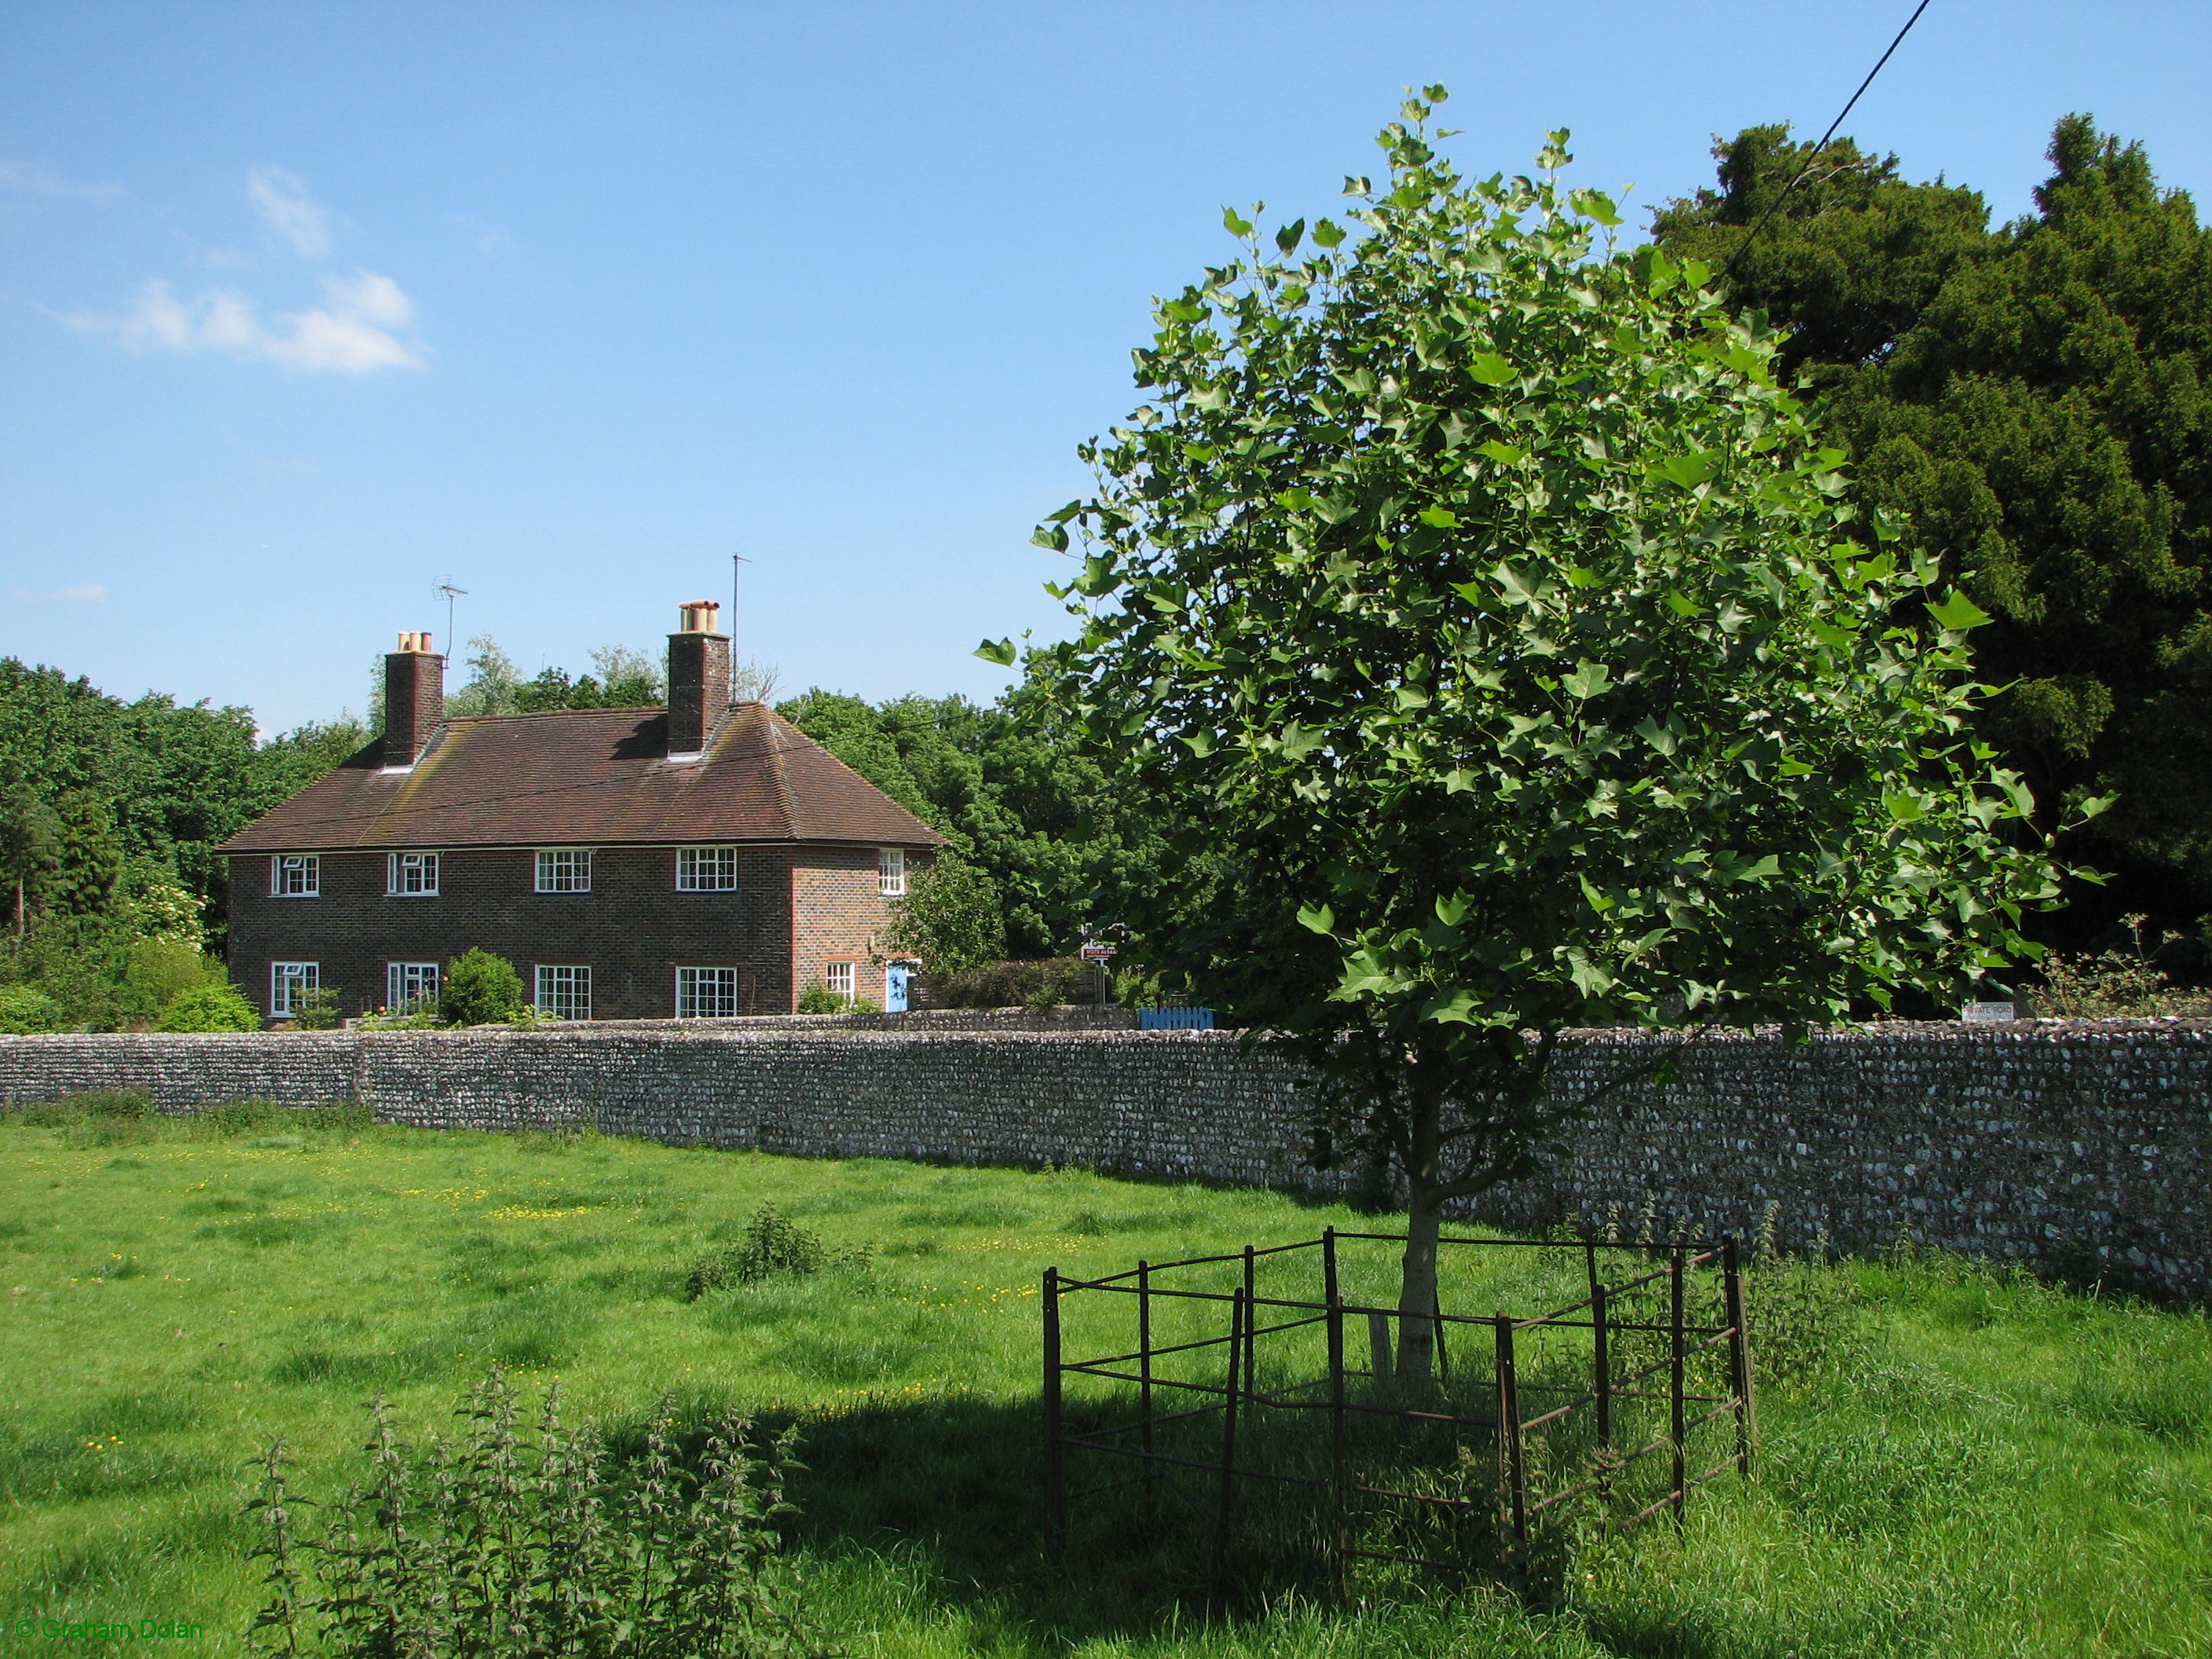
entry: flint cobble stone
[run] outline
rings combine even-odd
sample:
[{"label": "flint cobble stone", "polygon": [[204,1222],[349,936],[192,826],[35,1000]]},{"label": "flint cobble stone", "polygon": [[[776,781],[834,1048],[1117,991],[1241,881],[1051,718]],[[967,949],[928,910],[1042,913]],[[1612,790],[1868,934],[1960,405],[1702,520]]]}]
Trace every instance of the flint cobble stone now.
[{"label": "flint cobble stone", "polygon": [[[0,1105],[91,1089],[144,1088],[167,1113],[254,1096],[295,1106],[353,1099],[393,1123],[495,1131],[579,1124],[647,1139],[815,1157],[877,1157],[981,1164],[1073,1164],[1123,1174],[1343,1194],[1353,1172],[1313,1170],[1305,1158],[1311,1078],[1287,1043],[1222,1031],[1133,1032],[1055,1018],[909,1016],[906,1023],[769,1020],[709,1024],[595,1024],[554,1030],[0,1037]],[[1637,1080],[1610,1091],[1565,1133],[1567,1153],[1535,1177],[1487,1195],[1480,1213],[1508,1224],[1658,1225],[1708,1232],[1755,1230],[1771,1203],[1784,1243],[1874,1250],[1899,1239],[2074,1275],[2102,1273],[2172,1297],[2212,1297],[2212,1021],[1876,1026],[1785,1045],[1771,1032],[1711,1036],[1687,1047],[1671,1085]],[[1554,1082],[1558,1098],[1577,1100],[1646,1063],[1652,1038],[1585,1032],[1564,1044]]]}]

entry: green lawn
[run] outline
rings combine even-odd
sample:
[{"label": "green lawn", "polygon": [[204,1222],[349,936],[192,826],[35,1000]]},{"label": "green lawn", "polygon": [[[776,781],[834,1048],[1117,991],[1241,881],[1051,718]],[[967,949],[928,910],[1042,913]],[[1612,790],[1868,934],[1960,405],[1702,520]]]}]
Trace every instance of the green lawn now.
[{"label": "green lawn", "polygon": [[[11,1634],[19,1617],[189,1619],[208,1632],[178,1651],[234,1652],[255,1602],[239,1507],[249,1461],[278,1432],[296,1447],[303,1491],[327,1494],[365,1432],[364,1401],[381,1390],[416,1431],[441,1425],[465,1387],[496,1360],[533,1401],[555,1375],[578,1414],[634,1424],[665,1390],[689,1413],[731,1401],[800,1419],[811,1469],[796,1479],[809,1573],[823,1614],[854,1654],[1626,1654],[1678,1656],[2212,1654],[2212,1340],[2205,1319],[1929,1261],[1770,1273],[1768,1349],[1797,1376],[1764,1388],[1760,1480],[1701,1490],[1686,1525],[1582,1538],[1533,1611],[1480,1586],[1340,1606],[1295,1597],[1220,1611],[1152,1571],[1070,1583],[1036,1546],[1038,1275],[1051,1263],[1078,1273],[1369,1224],[1281,1195],[1129,1183],[1084,1175],[788,1160],[602,1140],[315,1127],[13,1122],[0,1136],[0,1631],[8,1653],[82,1649]],[[688,1269],[770,1200],[841,1247],[871,1246],[873,1266],[686,1301]]]}]

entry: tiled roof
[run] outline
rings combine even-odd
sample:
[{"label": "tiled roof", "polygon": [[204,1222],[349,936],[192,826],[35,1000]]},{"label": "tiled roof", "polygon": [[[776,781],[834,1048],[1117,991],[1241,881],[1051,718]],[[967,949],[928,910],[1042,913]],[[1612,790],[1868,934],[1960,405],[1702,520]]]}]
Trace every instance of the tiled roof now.
[{"label": "tiled roof", "polygon": [[222,850],[236,853],[365,848],[691,842],[833,842],[935,846],[944,838],[761,702],[732,706],[700,760],[672,765],[666,759],[666,713],[651,708],[573,711],[452,720],[441,726],[410,772],[386,774],[375,742],[229,839]]}]

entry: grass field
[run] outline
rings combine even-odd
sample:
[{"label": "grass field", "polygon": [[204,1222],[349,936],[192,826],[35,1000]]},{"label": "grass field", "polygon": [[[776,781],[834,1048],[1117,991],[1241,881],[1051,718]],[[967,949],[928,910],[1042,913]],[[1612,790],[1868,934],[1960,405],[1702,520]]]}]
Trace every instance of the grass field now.
[{"label": "grass field", "polygon": [[[1535,1607],[1480,1585],[1340,1606],[1297,1596],[1221,1608],[1153,1571],[1069,1581],[1036,1543],[1038,1274],[1048,1264],[1079,1273],[1363,1224],[1346,1212],[1271,1194],[1139,1184],[1085,1175],[777,1159],[603,1140],[418,1133],[252,1119],[179,1126],[120,1120],[30,1126],[13,1113],[0,1141],[0,1650],[58,1653],[85,1645],[13,1636],[21,1617],[190,1620],[206,1631],[178,1651],[235,1652],[257,1597],[241,1556],[246,1464],[278,1432],[297,1449],[303,1491],[329,1492],[365,1432],[364,1401],[380,1390],[416,1432],[441,1426],[464,1388],[496,1361],[534,1398],[554,1375],[579,1413],[636,1423],[665,1391],[687,1413],[731,1401],[797,1416],[805,1431],[801,1538],[818,1606],[848,1652],[901,1655],[1621,1654],[1680,1656],[2212,1654],[2212,1338],[2204,1318],[1930,1261],[1773,1270],[1767,1349],[1796,1376],[1764,1387],[1760,1479],[1702,1490],[1685,1525],[1587,1536]],[[771,1200],[839,1247],[871,1246],[873,1265],[686,1301],[687,1271]]]}]

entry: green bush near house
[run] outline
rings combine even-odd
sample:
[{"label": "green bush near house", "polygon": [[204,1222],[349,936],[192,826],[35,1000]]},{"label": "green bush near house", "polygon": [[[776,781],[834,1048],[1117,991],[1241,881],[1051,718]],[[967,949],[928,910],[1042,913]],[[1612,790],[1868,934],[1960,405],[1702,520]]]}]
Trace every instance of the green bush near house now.
[{"label": "green bush near house", "polygon": [[479,947],[473,947],[447,964],[439,990],[439,1013],[442,1023],[452,1027],[508,1023],[526,1004],[518,969],[505,959]]},{"label": "green bush near house", "polygon": [[165,1032],[238,1032],[258,1030],[262,1022],[258,1012],[234,986],[226,983],[194,985],[176,994],[163,1010],[155,1029]]},{"label": "green bush near house", "polygon": [[317,987],[294,994],[289,1029],[296,1031],[335,1030],[341,1023],[340,992],[333,987]]}]

